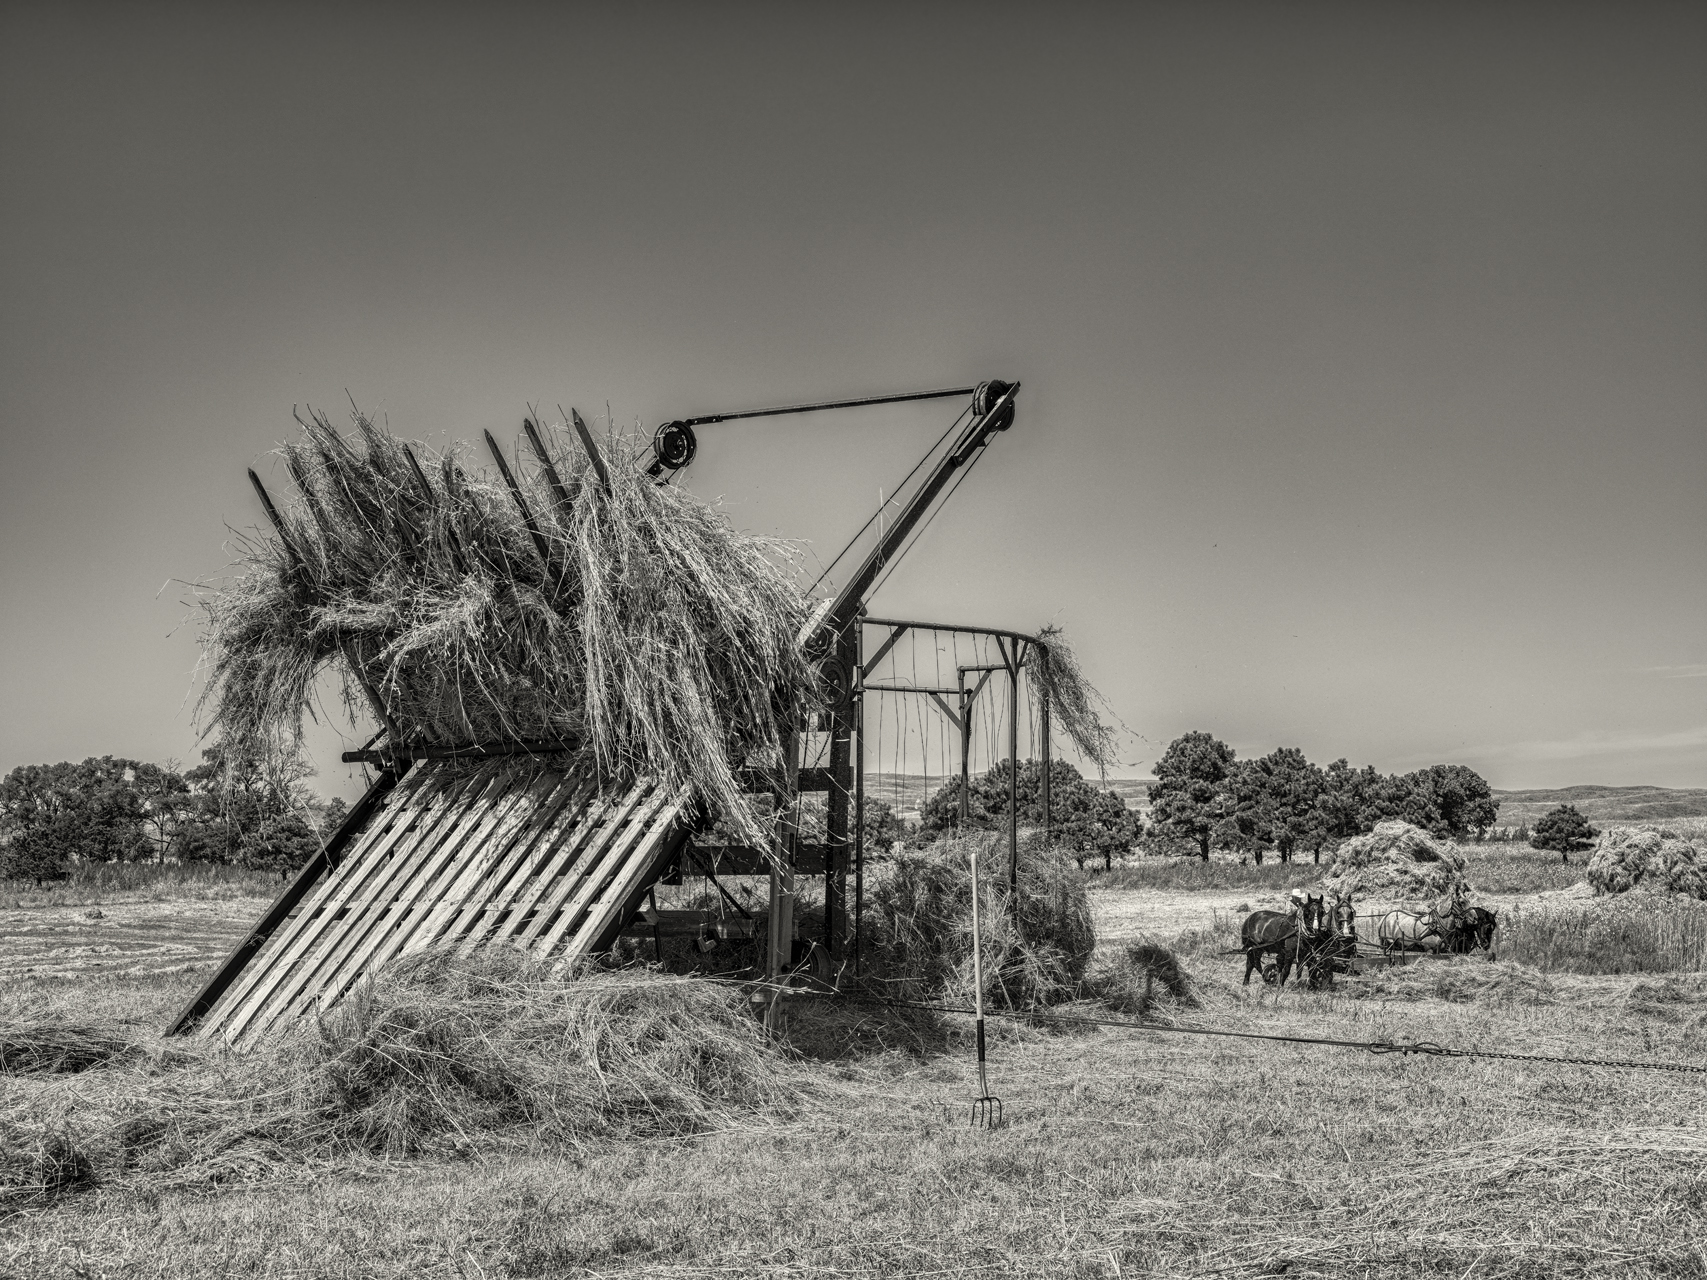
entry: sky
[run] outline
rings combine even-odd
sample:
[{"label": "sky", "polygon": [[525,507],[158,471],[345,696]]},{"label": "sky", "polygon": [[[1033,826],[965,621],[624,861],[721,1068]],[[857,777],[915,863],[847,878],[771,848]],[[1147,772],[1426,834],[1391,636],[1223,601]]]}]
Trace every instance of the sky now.
[{"label": "sky", "polygon": [[[218,578],[231,532],[262,520],[243,469],[286,482],[270,451],[294,433],[293,405],[345,412],[349,397],[411,439],[514,439],[527,405],[564,405],[640,430],[688,414],[1007,379],[1022,381],[1018,417],[872,603],[873,612],[1022,629],[1060,624],[1123,726],[1121,772],[1143,775],[1177,734],[1207,729],[1247,756],[1285,745],[1390,771],[1464,762],[1501,787],[1707,783],[1707,9],[1689,5],[1204,5],[11,5],[0,10],[0,767],[105,754],[194,762],[197,630],[188,583]],[[709,427],[683,483],[748,528],[834,554],[953,416],[936,405]],[[309,736],[326,793],[358,790],[325,727]]]}]

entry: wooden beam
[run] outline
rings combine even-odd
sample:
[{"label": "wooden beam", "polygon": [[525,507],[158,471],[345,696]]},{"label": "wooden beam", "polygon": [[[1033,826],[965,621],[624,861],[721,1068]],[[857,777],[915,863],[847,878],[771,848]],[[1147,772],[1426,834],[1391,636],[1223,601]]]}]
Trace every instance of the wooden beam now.
[{"label": "wooden beam", "polygon": [[929,691],[929,698],[938,706],[953,725],[957,733],[963,730],[961,717],[955,710],[951,709],[945,700],[935,691]]}]

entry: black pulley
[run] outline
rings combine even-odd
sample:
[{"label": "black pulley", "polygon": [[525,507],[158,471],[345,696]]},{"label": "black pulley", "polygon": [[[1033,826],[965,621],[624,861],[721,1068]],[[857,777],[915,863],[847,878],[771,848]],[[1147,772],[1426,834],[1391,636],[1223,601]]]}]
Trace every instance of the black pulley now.
[{"label": "black pulley", "polygon": [[691,463],[697,451],[697,441],[692,428],[685,423],[677,421],[661,425],[655,433],[653,443],[656,460],[648,472],[655,475],[664,469],[678,470]]},{"label": "black pulley", "polygon": [[[986,416],[1011,388],[1011,384],[998,380],[992,380],[979,384],[973,395],[973,412],[980,417]],[[1014,403],[1011,399],[1003,408],[999,416],[990,423],[991,429],[1004,432],[1013,424],[1015,413]]]},{"label": "black pulley", "polygon": [[826,708],[835,713],[845,713],[852,703],[852,675],[848,666],[839,657],[829,656],[822,661],[819,667]]}]

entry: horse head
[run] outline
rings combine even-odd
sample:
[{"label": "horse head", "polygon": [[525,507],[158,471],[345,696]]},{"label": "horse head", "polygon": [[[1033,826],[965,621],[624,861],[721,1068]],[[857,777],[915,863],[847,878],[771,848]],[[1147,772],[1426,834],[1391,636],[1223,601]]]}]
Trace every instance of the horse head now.
[{"label": "horse head", "polygon": [[1356,938],[1356,911],[1352,896],[1348,894],[1335,894],[1333,913],[1334,930],[1342,938]]}]

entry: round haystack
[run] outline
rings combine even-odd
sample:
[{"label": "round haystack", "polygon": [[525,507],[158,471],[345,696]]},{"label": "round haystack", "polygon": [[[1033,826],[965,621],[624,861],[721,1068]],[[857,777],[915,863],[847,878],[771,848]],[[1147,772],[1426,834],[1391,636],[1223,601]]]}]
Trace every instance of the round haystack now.
[{"label": "round haystack", "polygon": [[1687,841],[1655,826],[1612,828],[1602,835],[1588,865],[1588,879],[1597,894],[1609,895],[1634,891],[1679,894],[1707,901],[1707,858]]},{"label": "round haystack", "polygon": [[1469,888],[1465,875],[1465,858],[1448,842],[1437,840],[1421,829],[1403,821],[1394,820],[1378,823],[1371,833],[1349,839],[1334,853],[1322,886],[1330,893],[1385,900],[1429,900],[1466,894]]}]

